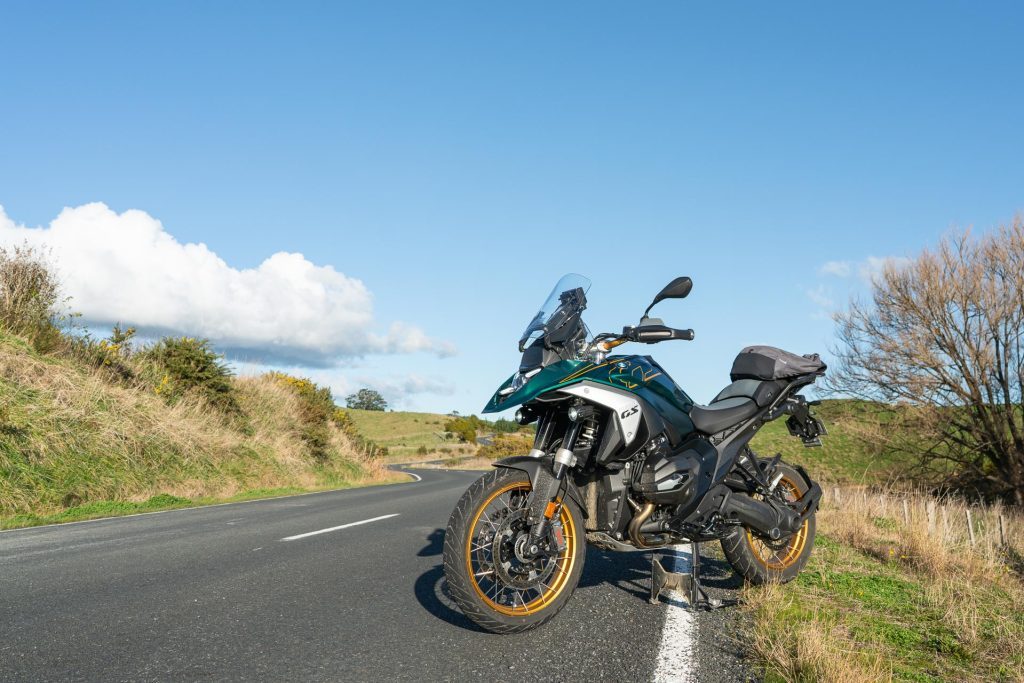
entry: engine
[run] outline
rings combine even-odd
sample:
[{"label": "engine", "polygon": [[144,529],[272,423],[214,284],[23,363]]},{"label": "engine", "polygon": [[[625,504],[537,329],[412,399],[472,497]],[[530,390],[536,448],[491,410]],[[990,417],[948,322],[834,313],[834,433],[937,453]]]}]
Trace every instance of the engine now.
[{"label": "engine", "polygon": [[675,450],[670,449],[667,439],[663,435],[651,440],[635,487],[646,500],[656,504],[680,506],[674,514],[678,517],[685,517],[695,508],[703,496],[711,486],[717,463],[717,450],[703,437],[690,438]]}]

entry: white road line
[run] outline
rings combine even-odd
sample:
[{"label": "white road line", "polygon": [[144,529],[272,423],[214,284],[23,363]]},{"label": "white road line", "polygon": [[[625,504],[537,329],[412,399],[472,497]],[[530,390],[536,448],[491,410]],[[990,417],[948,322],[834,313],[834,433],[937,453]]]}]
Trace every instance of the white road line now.
[{"label": "white road line", "polygon": [[[654,683],[690,683],[697,681],[696,674],[695,644],[697,624],[695,615],[690,611],[686,600],[680,593],[673,591],[666,607],[667,611],[654,676]],[[683,550],[684,546],[673,546],[674,554],[665,553],[661,558],[665,570],[684,573],[689,571],[691,559],[689,549]]]},{"label": "white road line", "polygon": [[422,477],[412,472],[405,470],[403,470],[404,473],[409,475],[410,476],[414,477],[416,482],[422,481]]},{"label": "white road line", "polygon": [[347,528],[370,523],[398,516],[401,513],[394,513],[373,518],[328,528],[305,533],[283,538],[281,541],[293,541],[312,536],[331,532]]}]

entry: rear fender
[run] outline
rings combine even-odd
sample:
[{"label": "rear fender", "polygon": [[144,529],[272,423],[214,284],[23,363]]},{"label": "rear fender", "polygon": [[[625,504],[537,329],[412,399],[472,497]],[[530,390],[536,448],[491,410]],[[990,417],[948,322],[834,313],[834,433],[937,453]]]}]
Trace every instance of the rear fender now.
[{"label": "rear fender", "polygon": [[[549,456],[539,458],[530,456],[514,456],[495,461],[492,465],[497,468],[511,469],[526,472],[530,479],[532,489],[537,490],[540,486],[540,479],[545,476],[550,480],[553,467],[553,458]],[[584,517],[588,516],[582,494],[568,476],[562,482],[562,486],[569,498],[575,502],[583,513]]]}]

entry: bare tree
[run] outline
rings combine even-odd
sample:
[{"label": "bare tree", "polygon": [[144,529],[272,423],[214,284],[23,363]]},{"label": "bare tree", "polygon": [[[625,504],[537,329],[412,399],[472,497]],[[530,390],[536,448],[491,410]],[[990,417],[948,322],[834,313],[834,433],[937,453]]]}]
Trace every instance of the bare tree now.
[{"label": "bare tree", "polygon": [[890,405],[877,433],[886,446],[916,454],[929,471],[939,474],[951,485],[973,487],[979,494],[1003,497],[1019,505],[1024,504],[1024,264],[1024,223],[1019,216],[1013,223],[978,238],[966,230],[943,239],[936,250],[926,250],[905,267],[890,265],[873,281],[871,302],[852,302],[848,310],[834,316],[838,325],[838,362],[830,379],[832,389],[841,393]]}]

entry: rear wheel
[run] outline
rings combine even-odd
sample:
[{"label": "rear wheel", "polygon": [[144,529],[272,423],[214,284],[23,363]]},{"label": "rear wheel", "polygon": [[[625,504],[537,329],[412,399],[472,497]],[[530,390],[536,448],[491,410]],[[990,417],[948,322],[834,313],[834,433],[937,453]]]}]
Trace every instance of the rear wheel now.
[{"label": "rear wheel", "polygon": [[[764,538],[743,527],[738,527],[732,534],[721,541],[725,556],[734,569],[747,580],[754,584],[772,582],[785,583],[795,578],[807,563],[811,554],[815,537],[815,514],[811,514],[805,520],[802,526],[790,537],[775,541]],[[777,468],[783,475],[773,494],[786,501],[795,501],[802,497],[808,487],[803,477],[793,467],[781,462]]]},{"label": "rear wheel", "polygon": [[515,633],[535,628],[555,616],[569,599],[579,580],[584,562],[585,542],[581,511],[572,500],[563,500],[552,524],[561,532],[563,547],[559,551],[556,539],[545,539],[541,553],[531,558],[524,553],[524,546],[530,530],[527,519],[532,488],[527,473],[500,467],[478,479],[463,495],[451,516],[445,533],[444,554],[444,570],[450,594],[465,614],[484,629],[498,633]]}]

